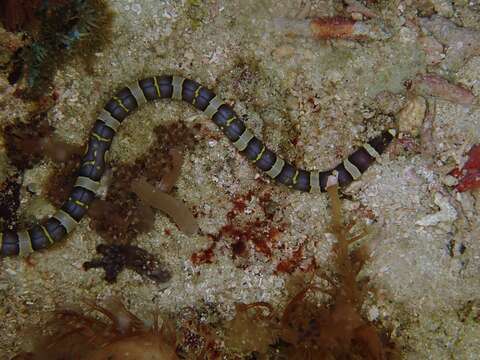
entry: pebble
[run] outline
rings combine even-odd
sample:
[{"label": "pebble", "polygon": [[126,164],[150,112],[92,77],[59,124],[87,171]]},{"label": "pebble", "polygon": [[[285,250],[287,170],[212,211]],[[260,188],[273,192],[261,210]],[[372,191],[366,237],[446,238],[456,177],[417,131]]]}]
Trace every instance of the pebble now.
[{"label": "pebble", "polygon": [[438,212],[425,216],[416,222],[417,225],[424,226],[431,226],[436,225],[440,223],[451,223],[456,220],[458,215],[456,210],[453,205],[451,205],[447,197],[437,192],[434,196],[434,203],[441,209]]},{"label": "pebble", "polygon": [[458,184],[458,179],[451,175],[446,175],[441,179],[443,183],[444,184],[450,187],[455,186]]},{"label": "pebble", "polygon": [[430,36],[423,36],[418,39],[421,46],[425,54],[425,57],[428,65],[435,65],[440,63],[445,57],[443,45],[434,38]]},{"label": "pebble", "polygon": [[436,12],[440,15],[448,18],[453,16],[454,15],[454,11],[453,7],[452,0],[430,0],[433,5]]},{"label": "pebble", "polygon": [[295,50],[292,46],[288,45],[282,45],[273,50],[273,54],[272,55],[277,59],[281,59],[290,57],[294,54]]},{"label": "pebble", "polygon": [[399,126],[399,130],[405,133],[409,133],[415,136],[417,136],[419,133],[425,117],[427,107],[426,100],[421,96],[416,96],[409,99],[406,104],[404,108],[397,114],[397,118]]}]

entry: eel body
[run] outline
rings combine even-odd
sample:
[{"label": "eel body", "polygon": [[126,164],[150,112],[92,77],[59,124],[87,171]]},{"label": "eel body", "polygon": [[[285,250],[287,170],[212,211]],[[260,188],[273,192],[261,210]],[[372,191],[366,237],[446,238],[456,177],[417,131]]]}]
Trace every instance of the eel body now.
[{"label": "eel body", "polygon": [[111,146],[112,140],[123,120],[130,114],[147,102],[162,99],[183,100],[201,111],[217,125],[238,151],[270,177],[278,182],[294,189],[306,192],[326,191],[327,180],[330,175],[336,175],[341,186],[345,186],[360,176],[384,151],[395,135],[395,131],[391,129],[372,139],[359,148],[334,168],[326,171],[310,171],[298,169],[267,148],[246,126],[242,120],[229,105],[213,92],[195,81],[178,76],[155,76],[140,80],[118,91],[106,104],[99,114],[90,134],[85,154],[82,160],[76,181],[67,201],[63,205],[53,216],[27,230],[17,231],[6,230],[0,234],[0,256],[26,256],[35,251],[46,248],[63,239],[73,230],[86,213],[100,185],[100,181],[106,167],[105,156]]}]

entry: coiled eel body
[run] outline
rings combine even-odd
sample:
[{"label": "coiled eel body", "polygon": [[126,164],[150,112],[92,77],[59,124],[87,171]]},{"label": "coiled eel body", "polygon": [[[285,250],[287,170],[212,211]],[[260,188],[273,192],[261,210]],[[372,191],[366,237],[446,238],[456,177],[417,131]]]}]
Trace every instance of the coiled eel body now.
[{"label": "coiled eel body", "polygon": [[333,174],[337,175],[339,184],[343,186],[358,178],[382,153],[395,136],[395,131],[390,129],[366,143],[333,169],[325,171],[310,171],[298,169],[284,160],[266,147],[246,126],[232,108],[210,90],[192,80],[177,76],[156,76],[140,80],[118,91],[106,104],[100,113],[93,127],[74,187],[68,199],[56,213],[41,224],[36,224],[30,229],[16,232],[8,230],[0,234],[0,256],[27,256],[34,251],[46,248],[61,240],[72,231],[86,213],[89,205],[94,199],[106,166],[105,156],[111,145],[112,140],[121,123],[127,116],[146,102],[161,99],[183,100],[200,110],[218,126],[238,150],[242,154],[270,177],[282,184],[301,191],[325,191],[328,177]]}]

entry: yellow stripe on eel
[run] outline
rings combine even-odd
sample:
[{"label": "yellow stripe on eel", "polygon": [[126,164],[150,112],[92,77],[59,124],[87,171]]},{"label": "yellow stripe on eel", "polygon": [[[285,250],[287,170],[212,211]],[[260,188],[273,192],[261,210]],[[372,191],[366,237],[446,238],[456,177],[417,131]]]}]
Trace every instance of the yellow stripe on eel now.
[{"label": "yellow stripe on eel", "polygon": [[195,105],[201,90],[204,87],[200,86],[195,90],[195,91],[192,104]]},{"label": "yellow stripe on eel", "polygon": [[319,177],[319,171],[310,171],[310,192],[319,192],[321,191]]},{"label": "yellow stripe on eel", "polygon": [[173,76],[172,84],[173,88],[172,99],[177,100],[182,100],[182,91],[183,83],[185,80],[185,78],[177,76]]},{"label": "yellow stripe on eel", "polygon": [[260,152],[257,156],[253,161],[253,163],[255,163],[260,160],[266,150],[266,148],[264,144]]},{"label": "yellow stripe on eel", "polygon": [[83,208],[88,208],[88,206],[84,203],[78,200],[74,200],[73,202],[77,205]]},{"label": "yellow stripe on eel", "polygon": [[34,250],[33,251],[30,235],[27,231],[19,231],[18,234],[19,254],[19,256],[27,256],[33,252]]},{"label": "yellow stripe on eel", "polygon": [[108,142],[106,143],[110,142],[110,139],[108,139],[99,135],[100,134],[95,133],[91,133],[91,136],[98,140],[99,141],[104,142]]},{"label": "yellow stripe on eel", "polygon": [[222,127],[224,128],[228,127],[236,118],[235,116],[230,117],[232,118],[227,119],[227,120],[224,126]]},{"label": "yellow stripe on eel", "polygon": [[48,232],[46,228],[42,225],[40,225],[40,227],[42,230],[45,236],[51,245],[55,244],[54,243],[54,241]]},{"label": "yellow stripe on eel", "polygon": [[285,164],[285,161],[281,158],[277,156],[276,160],[274,164],[270,170],[266,171],[266,174],[272,178],[274,179],[275,178],[280,174]]},{"label": "yellow stripe on eel", "polygon": [[347,159],[346,158],[343,162],[343,164],[348,173],[352,176],[354,180],[358,179],[362,174],[360,170],[352,163]]},{"label": "yellow stripe on eel", "polygon": [[292,184],[295,185],[296,185],[297,181],[298,181],[298,177],[299,173],[298,169],[296,169],[295,173],[292,179]]},{"label": "yellow stripe on eel", "polygon": [[123,104],[122,100],[115,96],[113,96],[112,99],[117,102],[117,103],[127,114],[129,111],[129,109]]},{"label": "yellow stripe on eel", "polygon": [[154,84],[156,91],[158,97],[161,98],[161,95],[159,87],[157,80],[158,79],[154,76],[153,78],[154,82]]},{"label": "yellow stripe on eel", "polygon": [[218,110],[224,103],[224,102],[219,96],[215,96],[210,102],[206,109],[205,108],[204,113],[207,117],[212,118]]},{"label": "yellow stripe on eel", "polygon": [[235,142],[233,142],[233,144],[237,149],[238,151],[242,151],[246,149],[251,139],[254,138],[254,134],[248,129],[245,129],[245,130]]}]

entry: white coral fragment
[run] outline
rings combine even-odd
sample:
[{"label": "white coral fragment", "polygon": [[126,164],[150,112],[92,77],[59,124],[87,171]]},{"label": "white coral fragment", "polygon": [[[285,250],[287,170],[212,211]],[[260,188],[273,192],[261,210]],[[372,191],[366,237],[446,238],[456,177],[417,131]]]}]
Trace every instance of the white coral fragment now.
[{"label": "white coral fragment", "polygon": [[437,212],[426,216],[417,221],[416,224],[422,226],[431,226],[436,225],[441,222],[450,223],[456,220],[457,216],[457,212],[455,208],[451,205],[446,196],[444,196],[437,192],[434,196],[434,202],[441,210]]}]

